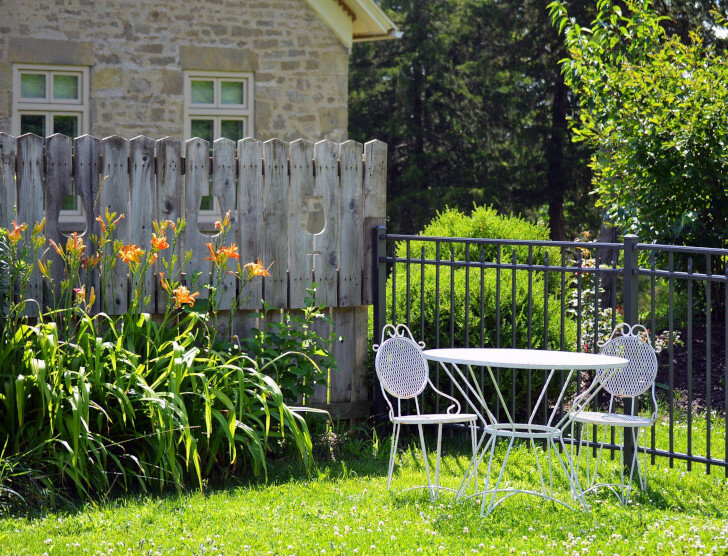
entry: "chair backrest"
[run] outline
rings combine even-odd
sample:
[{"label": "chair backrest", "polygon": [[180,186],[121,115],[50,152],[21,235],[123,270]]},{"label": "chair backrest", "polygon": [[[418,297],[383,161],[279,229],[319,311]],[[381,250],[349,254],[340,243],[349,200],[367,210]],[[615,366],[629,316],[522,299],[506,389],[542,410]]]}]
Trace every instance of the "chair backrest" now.
[{"label": "chair backrest", "polygon": [[410,331],[406,325],[399,325],[395,326],[388,324],[383,328],[381,343],[377,346],[373,346],[376,352],[375,363],[376,372],[381,384],[388,393],[397,398],[404,399],[414,398],[425,389],[428,379],[428,364],[422,353],[425,344],[415,342]]},{"label": "chair backrest", "polygon": [[600,353],[624,358],[629,360],[629,364],[616,372],[609,370],[601,369],[597,371],[597,379],[601,382],[604,389],[615,397],[633,397],[638,396],[647,391],[654,383],[657,373],[657,360],[655,351],[650,342],[648,331],[641,325],[635,325],[631,327],[626,323],[622,323],[615,328],[610,337],[601,347]]}]

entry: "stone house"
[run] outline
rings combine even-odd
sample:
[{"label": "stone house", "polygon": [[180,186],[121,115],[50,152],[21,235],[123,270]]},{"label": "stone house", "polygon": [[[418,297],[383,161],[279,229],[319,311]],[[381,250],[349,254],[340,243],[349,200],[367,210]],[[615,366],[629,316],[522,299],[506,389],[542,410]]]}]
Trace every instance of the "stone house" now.
[{"label": "stone house", "polygon": [[59,132],[73,137],[87,133],[101,137],[114,134],[129,138],[141,134],[156,138],[165,136],[239,139],[246,136],[291,140],[295,138],[345,140],[347,133],[348,58],[353,41],[397,38],[401,33],[373,0],[216,0],[147,2],[140,0],[0,0],[0,131],[19,135],[30,131],[44,136]]}]

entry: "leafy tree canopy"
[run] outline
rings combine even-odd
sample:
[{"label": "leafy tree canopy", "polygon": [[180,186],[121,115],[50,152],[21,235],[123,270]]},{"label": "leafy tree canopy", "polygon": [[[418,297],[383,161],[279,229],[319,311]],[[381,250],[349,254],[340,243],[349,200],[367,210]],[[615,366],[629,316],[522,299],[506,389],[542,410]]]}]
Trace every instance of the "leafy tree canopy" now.
[{"label": "leafy tree canopy", "polygon": [[597,4],[597,14],[590,27],[582,27],[569,14],[566,6],[559,0],[549,6],[553,23],[563,35],[569,55],[561,62],[565,81],[576,96],[580,109],[571,127],[575,141],[582,141],[594,148],[590,163],[598,205],[604,207],[611,221],[624,230],[637,233],[643,241],[726,247],[728,235],[728,66],[724,55],[717,53],[715,46],[706,44],[696,29],[685,42],[676,34],[669,34],[670,24],[647,0],[600,0]]}]

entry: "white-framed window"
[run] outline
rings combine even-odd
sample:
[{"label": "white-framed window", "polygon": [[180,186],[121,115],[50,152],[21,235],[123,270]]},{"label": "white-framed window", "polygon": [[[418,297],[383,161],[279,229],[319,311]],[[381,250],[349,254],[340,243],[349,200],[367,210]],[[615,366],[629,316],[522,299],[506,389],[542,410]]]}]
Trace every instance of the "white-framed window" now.
[{"label": "white-framed window", "polygon": [[[43,137],[58,133],[74,138],[89,132],[89,67],[23,64],[13,64],[13,87],[11,123],[11,133],[16,136],[31,132]],[[64,197],[62,215],[65,220],[83,222],[83,215],[79,207],[78,198],[74,194]]]},{"label": "white-framed window", "polygon": [[[254,79],[252,73],[239,73],[189,70],[184,73],[184,89],[185,107],[184,130],[185,138],[199,137],[212,143],[215,139],[224,137],[235,141],[253,135],[254,95]],[[201,216],[206,220],[212,218],[218,212],[213,204],[213,199],[209,195],[202,198],[201,207]]]},{"label": "white-framed window", "polygon": [[11,131],[15,136],[31,132],[41,136],[47,136],[56,133],[61,133],[74,138],[88,132],[89,122],[88,112],[89,104],[89,71],[87,67],[71,66],[48,66],[24,64],[13,64],[13,102],[11,120]]}]

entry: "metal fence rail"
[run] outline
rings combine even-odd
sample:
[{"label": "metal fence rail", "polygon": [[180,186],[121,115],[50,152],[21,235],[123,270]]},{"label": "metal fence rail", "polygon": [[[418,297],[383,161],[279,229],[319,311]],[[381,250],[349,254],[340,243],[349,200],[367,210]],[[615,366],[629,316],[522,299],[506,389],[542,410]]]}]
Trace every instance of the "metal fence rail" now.
[{"label": "metal fence rail", "polygon": [[[439,237],[387,234],[384,226],[373,228],[374,258],[374,335],[376,339],[386,322],[403,322],[430,347],[521,347],[575,351],[598,351],[598,344],[621,320],[633,324],[641,321],[649,329],[652,342],[663,346],[658,382],[663,406],[660,413],[669,431],[665,443],[653,427],[646,450],[653,462],[664,457],[673,467],[675,460],[686,460],[688,469],[700,462],[709,474],[713,466],[723,467],[728,477],[728,438],[725,417],[728,412],[728,310],[728,250],[639,243],[637,236],[626,235],[623,243],[565,242]],[[522,380],[512,371],[496,378],[510,383],[511,410],[532,411],[532,391],[539,377],[529,372]],[[435,370],[435,386],[453,390]],[[439,399],[422,399],[422,403],[437,411]],[[378,387],[374,387],[375,414],[378,410]],[[577,394],[588,376],[576,381]],[[686,421],[687,429],[677,426]],[[722,396],[715,399],[722,386]]]}]

